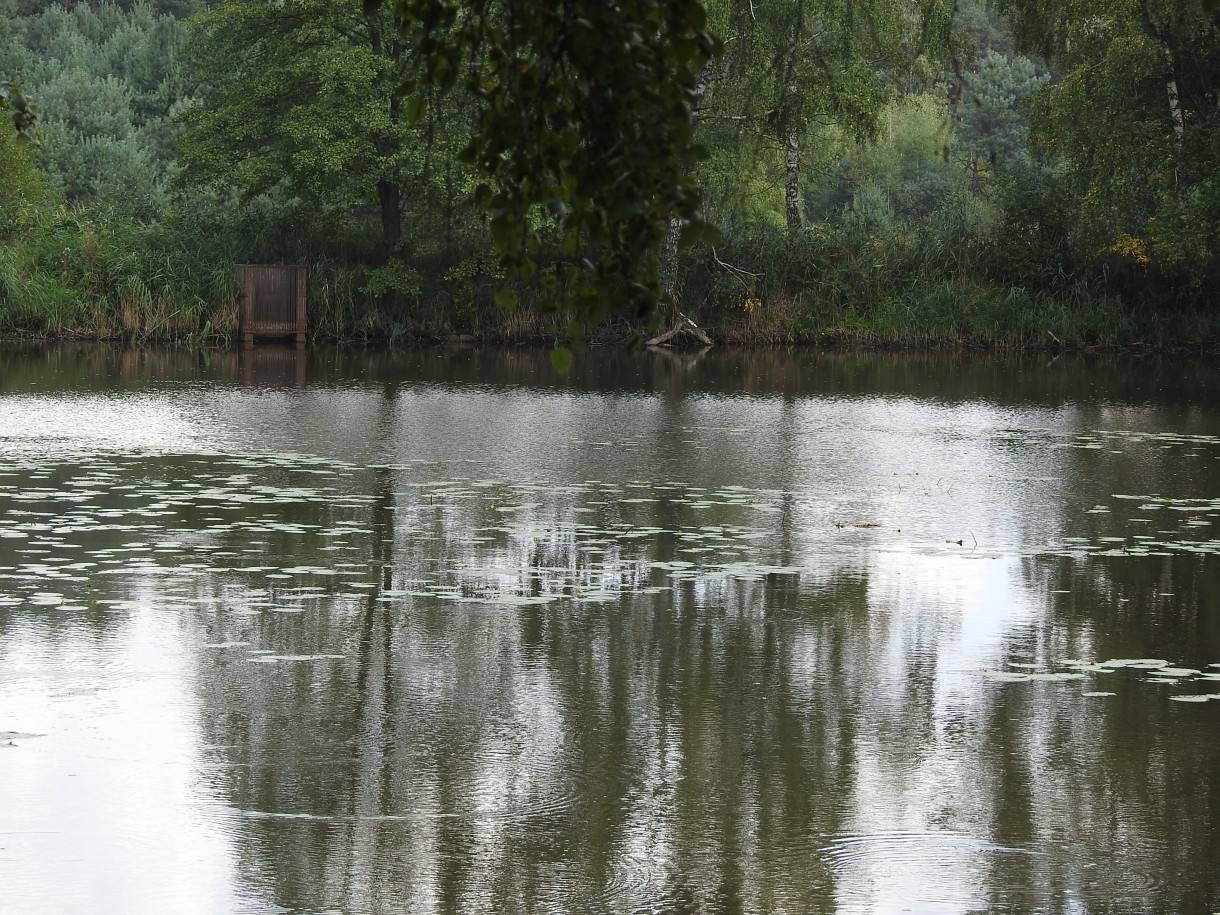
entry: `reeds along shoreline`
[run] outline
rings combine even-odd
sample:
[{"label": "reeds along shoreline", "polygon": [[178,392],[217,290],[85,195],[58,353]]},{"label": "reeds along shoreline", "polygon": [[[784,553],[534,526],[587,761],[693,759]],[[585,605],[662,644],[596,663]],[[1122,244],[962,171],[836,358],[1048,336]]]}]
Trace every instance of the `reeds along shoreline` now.
[{"label": "reeds along shoreline", "polygon": [[[937,239],[869,235],[838,230],[767,239],[684,254],[679,266],[680,305],[716,342],[738,345],[832,345],[878,347],[962,347],[1000,349],[1083,348],[1220,349],[1220,320],[1201,291],[1112,269],[1054,270],[1043,283],[1016,282],[1008,276],[996,250],[977,245],[951,251]],[[0,335],[30,339],[75,338],[222,343],[232,338],[237,316],[233,252],[204,250],[163,227],[101,221],[69,212],[0,247]],[[493,297],[502,282],[469,266],[495,262],[484,253],[419,265],[408,289],[373,290],[364,269],[322,256],[311,263],[309,324],[312,339],[349,342],[445,339],[457,336],[507,343],[555,340],[561,326],[547,313],[540,289],[519,288],[519,305],[510,312],[495,307]],[[624,340],[642,328],[619,320],[593,330],[594,337]]]}]

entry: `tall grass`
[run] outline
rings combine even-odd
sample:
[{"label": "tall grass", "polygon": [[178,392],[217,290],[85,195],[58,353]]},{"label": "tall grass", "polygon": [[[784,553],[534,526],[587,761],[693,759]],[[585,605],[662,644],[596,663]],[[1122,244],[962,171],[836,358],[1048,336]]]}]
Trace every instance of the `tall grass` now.
[{"label": "tall grass", "polygon": [[1046,258],[1036,283],[1029,282],[1030,264],[1014,269],[1001,215],[965,193],[945,199],[931,218],[916,225],[902,224],[883,206],[866,206],[838,224],[811,227],[793,235],[761,231],[707,253],[687,254],[682,266],[683,309],[714,337],[731,343],[961,346],[999,349],[1164,346],[1220,347],[1220,319],[1203,300],[1182,299],[1175,291],[1118,284],[1107,270],[1069,264],[1060,252]]},{"label": "tall grass", "polygon": [[[1039,347],[1220,346],[1220,318],[1205,306],[1141,296],[1111,283],[1105,271],[1091,273],[1060,264],[1031,264],[1022,247],[1020,270],[1006,256],[999,216],[977,200],[964,196],[942,200],[935,217],[915,226],[904,224],[878,202],[836,225],[815,226],[793,235],[763,228],[720,247],[687,253],[680,263],[681,306],[714,338],[727,343],[893,346],[977,346],[1002,349]],[[234,266],[258,258],[300,260],[269,232],[239,246],[232,232],[217,231],[202,220],[167,225],[145,224],[103,212],[60,209],[0,247],[0,335],[223,342],[231,338],[238,318]],[[492,341],[536,341],[555,337],[554,319],[537,290],[522,289],[518,309],[506,312],[494,306],[494,258],[478,251],[434,256],[410,266],[411,282],[389,292],[370,283],[368,271],[339,257],[305,254],[310,266],[309,327],[312,338],[339,341],[433,339],[460,336]],[[639,327],[621,321],[599,332],[623,339]]]},{"label": "tall grass", "polygon": [[0,331],[11,335],[102,338],[175,339],[207,336],[215,328],[228,325],[227,315],[234,312],[233,292],[227,279],[232,267],[193,256],[158,227],[140,225],[132,221],[65,209],[56,211],[18,239],[0,249]]}]

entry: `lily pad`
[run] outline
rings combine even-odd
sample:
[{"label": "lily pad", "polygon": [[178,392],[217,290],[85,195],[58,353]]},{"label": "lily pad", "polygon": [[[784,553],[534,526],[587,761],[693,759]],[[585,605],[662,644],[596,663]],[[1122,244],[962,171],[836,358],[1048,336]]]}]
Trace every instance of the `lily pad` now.
[{"label": "lily pad", "polygon": [[1012,671],[1005,671],[987,670],[981,673],[987,679],[996,682],[1026,682],[1032,679],[1032,675],[1027,673],[1020,673]]},{"label": "lily pad", "polygon": [[1079,680],[1085,678],[1085,674],[1077,672],[1055,672],[1051,673],[1034,673],[1029,675],[1031,680],[1050,681],[1060,681]]}]

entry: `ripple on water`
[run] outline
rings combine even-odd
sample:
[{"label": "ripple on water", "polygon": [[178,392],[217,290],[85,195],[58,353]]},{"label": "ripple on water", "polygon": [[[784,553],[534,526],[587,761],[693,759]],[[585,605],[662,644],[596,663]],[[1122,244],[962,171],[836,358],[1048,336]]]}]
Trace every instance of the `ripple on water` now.
[{"label": "ripple on water", "polygon": [[996,856],[1037,854],[1026,849],[1001,846],[967,834],[948,831],[913,832],[896,831],[882,833],[839,836],[820,851],[829,862],[835,881],[836,911],[841,913],[870,912],[900,904],[910,911],[918,911],[920,906],[956,911],[963,908],[970,909],[991,901],[982,897],[980,888],[986,886]]},{"label": "ripple on water", "polygon": [[[581,894],[587,899],[589,908],[594,911],[613,911],[636,914],[665,910],[660,901],[679,895],[673,888],[667,888],[667,875],[665,866],[650,855],[642,852],[629,852],[619,856],[612,862],[610,871],[598,885],[587,886]],[[679,906],[670,906],[670,910],[683,911]]]}]

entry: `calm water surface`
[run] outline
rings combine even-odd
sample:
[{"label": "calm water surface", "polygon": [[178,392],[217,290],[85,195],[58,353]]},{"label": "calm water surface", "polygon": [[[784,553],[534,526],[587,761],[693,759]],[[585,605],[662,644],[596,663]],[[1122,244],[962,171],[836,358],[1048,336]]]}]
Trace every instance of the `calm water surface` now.
[{"label": "calm water surface", "polygon": [[487,351],[170,353],[68,348],[0,352],[0,910],[16,913],[812,912],[1217,912],[1220,898],[1220,372],[1186,363],[711,352],[701,357],[592,352],[566,378],[553,375],[545,353]]}]

